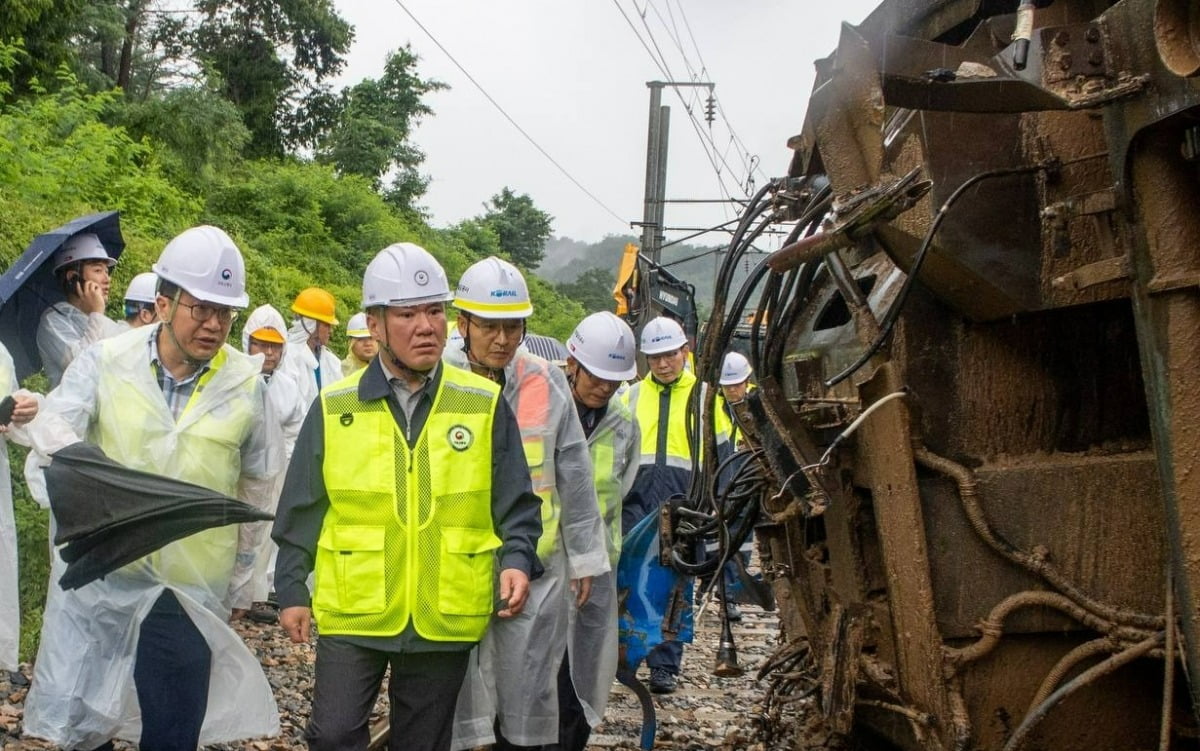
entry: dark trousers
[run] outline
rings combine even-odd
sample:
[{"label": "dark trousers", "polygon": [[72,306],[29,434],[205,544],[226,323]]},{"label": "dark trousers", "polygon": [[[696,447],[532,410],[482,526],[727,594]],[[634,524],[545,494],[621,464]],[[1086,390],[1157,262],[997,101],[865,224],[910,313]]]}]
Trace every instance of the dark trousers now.
[{"label": "dark trousers", "polygon": [[368,723],[386,668],[392,668],[388,685],[390,734],[389,751],[445,751],[450,748],[457,697],[467,670],[469,651],[410,653],[393,653],[361,647],[329,636],[318,639],[312,710],[307,735],[309,748],[319,751],[360,751],[368,746],[369,734]]},{"label": "dark trousers", "polygon": [[494,731],[496,740],[492,751],[584,751],[591,731],[581,703],[577,697],[571,676],[567,653],[564,655],[558,676],[559,738],[556,744],[533,746],[519,746],[508,741],[501,733],[499,721],[495,722]]},{"label": "dark trousers", "polygon": [[168,589],[162,593],[140,626],[134,666],[134,681],[142,719],[142,730],[139,747],[143,751],[193,751],[197,748],[207,706],[211,665],[211,650],[198,629],[188,616],[172,591]]},{"label": "dark trousers", "polygon": [[646,663],[649,668],[662,668],[677,676],[681,671],[681,665],[683,654],[683,643],[673,640],[661,643],[650,651],[646,659]]}]

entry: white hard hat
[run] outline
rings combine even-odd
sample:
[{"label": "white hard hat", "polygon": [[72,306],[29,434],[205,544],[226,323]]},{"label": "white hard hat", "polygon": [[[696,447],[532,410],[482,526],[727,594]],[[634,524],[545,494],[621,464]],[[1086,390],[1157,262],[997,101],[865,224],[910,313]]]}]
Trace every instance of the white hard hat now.
[{"label": "white hard hat", "polygon": [[405,306],[434,302],[445,302],[452,299],[447,278],[443,268],[433,256],[423,248],[412,243],[404,242],[391,245],[380,251],[367,266],[363,281],[363,309],[383,305]]},{"label": "white hard hat", "polygon": [[257,339],[286,345],[287,326],[281,313],[271,305],[267,304],[258,307],[251,312],[247,318],[242,332],[242,350],[248,352],[249,340],[252,335]]},{"label": "white hard hat", "polygon": [[53,271],[57,272],[60,268],[75,262],[90,260],[105,260],[110,268],[116,264],[116,260],[110,257],[97,235],[89,232],[72,236],[55,252],[53,260]]},{"label": "white hard hat", "polygon": [[154,304],[155,303],[158,278],[154,272],[144,272],[135,276],[127,287],[124,298],[125,302],[137,302]]},{"label": "white hard hat", "polygon": [[660,354],[679,349],[688,344],[686,336],[680,324],[672,319],[660,316],[649,321],[645,326],[641,334],[641,352],[646,355]]},{"label": "white hard hat", "polygon": [[636,377],[636,359],[635,336],[628,324],[611,312],[604,311],[589,315],[579,323],[566,343],[568,353],[590,373],[599,378],[611,381],[629,380]]},{"label": "white hard hat", "polygon": [[243,308],[249,303],[249,297],[245,290],[245,270],[243,257],[231,238],[221,229],[208,225],[201,225],[184,231],[169,242],[152,268],[161,280],[174,284],[200,300],[220,305]]},{"label": "white hard hat", "polygon": [[531,317],[533,310],[527,285],[522,273],[512,264],[494,256],[478,261],[466,270],[460,280],[453,303],[454,307],[481,318],[494,319],[522,319]]},{"label": "white hard hat", "polygon": [[724,359],[718,385],[725,386],[736,385],[747,381],[752,374],[752,368],[747,358],[738,352],[728,352]]},{"label": "white hard hat", "polygon": [[371,336],[368,327],[366,313],[359,312],[350,317],[347,324],[347,336],[351,338],[370,338]]}]

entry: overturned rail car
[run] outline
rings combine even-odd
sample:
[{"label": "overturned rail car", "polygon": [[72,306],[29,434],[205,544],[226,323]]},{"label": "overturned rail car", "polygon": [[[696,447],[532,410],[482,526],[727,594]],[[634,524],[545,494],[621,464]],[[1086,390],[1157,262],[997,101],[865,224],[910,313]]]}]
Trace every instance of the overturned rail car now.
[{"label": "overturned rail car", "polygon": [[[774,182],[746,212],[742,238],[763,221],[799,221],[788,245],[763,262],[752,352],[761,388],[737,409],[770,481],[757,536],[789,644],[777,657],[793,690],[814,697],[828,735],[907,749],[1180,749],[1200,746],[1200,178],[1200,4],[1191,0],[888,0],[858,26],[845,25],[835,54],[817,63],[818,76],[787,178]],[[743,317],[756,303],[731,294],[715,309],[712,324]],[[786,700],[778,675],[766,702],[768,715]],[[709,360],[724,343],[712,336]]]}]

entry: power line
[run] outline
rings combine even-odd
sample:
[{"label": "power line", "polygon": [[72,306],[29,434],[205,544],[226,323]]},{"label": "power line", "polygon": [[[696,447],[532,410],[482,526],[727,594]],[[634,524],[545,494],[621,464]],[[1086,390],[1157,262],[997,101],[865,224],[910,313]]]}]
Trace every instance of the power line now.
[{"label": "power line", "polygon": [[[762,170],[755,156],[750,154],[749,150],[734,128],[718,98],[717,108],[723,122],[741,151],[750,158],[747,167],[747,173],[758,171],[763,180],[768,178]],[[692,29],[683,5],[682,0],[674,0],[679,10],[679,14],[683,21],[700,65],[699,78],[708,73],[708,69]],[[666,0],[667,12],[671,16],[672,26],[675,22],[670,0]],[[681,53],[686,59],[687,55],[681,49]],[[753,191],[747,191],[748,194]]]},{"label": "power line", "polygon": [[623,226],[627,226],[628,222],[609,207],[590,191],[545,150],[525,129],[521,127],[487,91],[457,60],[400,0],[394,0],[395,4],[410,18],[503,116],[524,137],[567,178],[593,201],[620,222]]},{"label": "power line", "polygon": [[[633,23],[618,0],[612,0],[614,4],[623,17],[633,33],[661,73],[669,80],[674,80],[664,61],[660,62]],[[704,140],[699,128],[685,103],[685,109],[688,113],[690,122],[700,138],[702,148],[716,174],[720,191],[727,198],[731,197],[722,179],[721,170],[714,157],[704,144]],[[672,87],[678,97],[682,100],[682,96],[677,88]]]}]

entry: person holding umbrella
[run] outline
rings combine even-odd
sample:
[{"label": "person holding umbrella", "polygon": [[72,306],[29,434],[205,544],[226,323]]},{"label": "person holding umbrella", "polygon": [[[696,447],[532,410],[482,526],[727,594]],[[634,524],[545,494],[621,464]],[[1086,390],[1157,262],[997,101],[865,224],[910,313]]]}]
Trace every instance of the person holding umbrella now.
[{"label": "person holding umbrella", "polygon": [[[57,584],[66,564],[56,550],[33,683],[25,703],[24,732],[69,748],[95,748],[115,738],[136,741],[146,749],[194,749],[200,745],[274,734],[280,725],[271,689],[255,657],[227,623],[232,608],[249,606],[232,600],[231,584],[238,569],[253,567],[254,548],[236,526],[222,526],[187,535],[94,581],[66,591]],[[167,243],[153,269],[160,277],[155,303],[159,324],[135,329],[86,349],[69,365],[30,432],[33,450],[28,468],[44,466],[55,451],[86,438],[122,466],[180,480],[261,506],[283,461],[281,442],[260,377],[262,359],[242,354],[225,342],[237,311],[248,304],[243,256],[227,234],[214,226],[198,226],[185,231]],[[32,490],[38,487],[42,472],[28,472]]]},{"label": "person holding umbrella", "polygon": [[37,347],[52,389],[58,385],[67,366],[85,349],[99,340],[119,334],[125,329],[104,313],[110,289],[110,270],[116,263],[96,234],[82,233],[69,238],[53,256],[53,274],[67,300],[48,306],[42,314],[37,333]]}]

